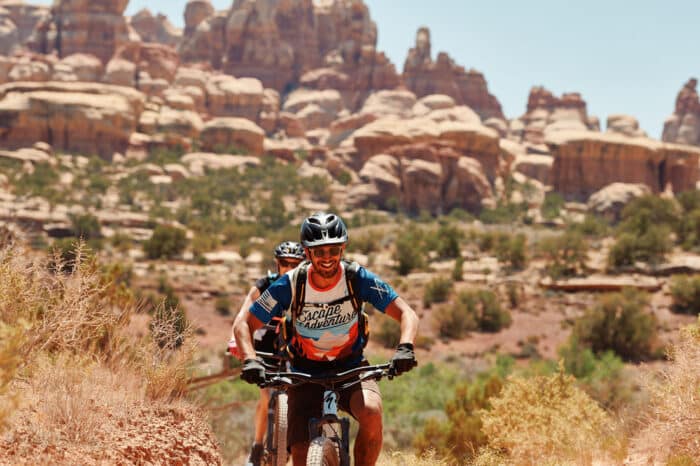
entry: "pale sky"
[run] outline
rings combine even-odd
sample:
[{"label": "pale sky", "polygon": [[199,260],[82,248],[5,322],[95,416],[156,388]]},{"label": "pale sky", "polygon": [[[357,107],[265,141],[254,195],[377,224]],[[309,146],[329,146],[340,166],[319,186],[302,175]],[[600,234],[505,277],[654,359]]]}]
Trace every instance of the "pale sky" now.
[{"label": "pale sky", "polygon": [[[386,53],[400,72],[408,50],[414,43],[416,30],[422,25],[431,29],[433,57],[440,51],[445,51],[459,64],[468,69],[474,68],[484,73],[490,92],[499,99],[507,118],[523,115],[530,87],[541,84],[559,96],[563,92],[579,91],[587,103],[589,114],[599,116],[603,128],[608,115],[616,113],[630,114],[638,118],[641,126],[651,137],[660,138],[664,120],[672,113],[677,92],[690,77],[700,77],[700,0],[588,0],[584,2],[561,0],[493,0],[489,1],[455,0],[365,0],[379,31],[378,48]],[[131,0],[126,12],[130,15],[147,6],[154,13],[161,12],[167,15],[173,24],[182,27],[185,0]],[[226,9],[232,4],[232,0],[211,0],[216,9]],[[51,3],[45,0],[34,3]]]}]

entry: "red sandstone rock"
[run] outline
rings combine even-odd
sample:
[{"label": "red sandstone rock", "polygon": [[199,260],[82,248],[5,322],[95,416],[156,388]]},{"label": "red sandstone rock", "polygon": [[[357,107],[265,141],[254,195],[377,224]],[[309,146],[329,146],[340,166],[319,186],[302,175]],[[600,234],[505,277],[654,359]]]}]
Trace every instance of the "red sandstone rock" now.
[{"label": "red sandstone rock", "polygon": [[700,145],[700,101],[697,90],[697,79],[691,78],[683,87],[677,96],[674,114],[665,121],[662,137],[662,141],[674,142],[683,144]]},{"label": "red sandstone rock", "polygon": [[137,72],[146,72],[153,79],[163,79],[169,83],[173,81],[179,65],[179,57],[176,50],[170,46],[153,43],[140,43],[136,42],[123,45],[114,53],[114,58],[129,61],[135,64]]},{"label": "red sandstone rock", "polygon": [[496,98],[489,93],[486,81],[482,73],[472,69],[468,71],[456,64],[445,52],[438,54],[436,62],[432,60],[431,51],[430,32],[428,28],[422,28],[417,31],[415,48],[410,49],[404,65],[403,80],[409,89],[419,97],[435,94],[444,94],[453,98],[457,104],[467,105],[479,114],[483,120],[493,117],[504,118],[500,104]]},{"label": "red sandstone rock", "polygon": [[547,143],[554,158],[551,175],[554,189],[569,199],[584,201],[593,193],[614,182],[631,183],[644,183],[654,193],[663,192],[668,186],[676,193],[693,189],[698,178],[698,162],[700,155],[700,149],[686,146],[664,143],[645,138],[632,138],[611,133],[598,133],[590,131],[562,132],[549,134]]},{"label": "red sandstone rock", "polygon": [[126,149],[130,136],[135,130],[144,102],[144,95],[134,89],[91,83],[23,83],[6,84],[0,87],[0,120],[7,123],[0,130],[0,145],[7,148],[29,147],[37,141],[45,141],[56,150],[82,153],[86,155],[98,154],[109,160],[114,152],[122,152]]},{"label": "red sandstone rock", "polygon": [[162,14],[155,16],[145,7],[129,19],[129,23],[139,35],[142,41],[147,42],[153,42],[176,47],[182,38],[182,31],[172,25],[166,16]]},{"label": "red sandstone rock", "polygon": [[10,20],[15,25],[17,33],[17,44],[23,44],[31,36],[37,23],[48,16],[50,11],[50,7],[42,5],[34,5],[26,3],[21,0],[0,0],[0,8],[6,11],[6,18]]},{"label": "red sandstone rock", "polygon": [[31,39],[27,44],[35,51],[46,54],[56,51],[61,58],[76,53],[87,53],[98,57],[103,63],[107,63],[120,45],[136,40],[137,36],[132,36],[123,13],[129,0],[57,0],[51,8],[51,14],[37,24]]}]

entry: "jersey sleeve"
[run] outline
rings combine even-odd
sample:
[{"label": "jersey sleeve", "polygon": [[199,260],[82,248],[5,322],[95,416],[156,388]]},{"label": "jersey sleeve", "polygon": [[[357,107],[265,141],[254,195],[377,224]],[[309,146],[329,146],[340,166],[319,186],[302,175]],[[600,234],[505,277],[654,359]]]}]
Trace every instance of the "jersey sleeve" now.
[{"label": "jersey sleeve", "polygon": [[384,312],[387,306],[399,296],[391,286],[374,274],[363,267],[360,267],[357,274],[359,289],[359,296],[362,301],[369,302],[379,311]]},{"label": "jersey sleeve", "polygon": [[273,317],[282,316],[286,310],[291,306],[291,284],[289,275],[285,274],[270,285],[250,307],[249,311],[264,324],[269,323]]}]

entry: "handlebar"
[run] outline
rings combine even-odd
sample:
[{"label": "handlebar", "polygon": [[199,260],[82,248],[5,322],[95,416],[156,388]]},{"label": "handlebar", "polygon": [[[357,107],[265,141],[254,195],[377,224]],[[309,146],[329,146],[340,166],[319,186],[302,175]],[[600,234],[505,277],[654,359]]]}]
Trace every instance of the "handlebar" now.
[{"label": "handlebar", "polygon": [[[311,383],[320,385],[326,388],[335,388],[342,390],[350,387],[365,380],[372,379],[379,380],[385,376],[391,379],[396,375],[394,370],[390,363],[385,364],[364,366],[354,368],[335,374],[327,374],[315,375],[299,372],[274,372],[265,374],[265,381],[260,387],[287,387],[299,385],[305,383]],[[357,379],[349,382],[338,387],[336,385],[345,381],[359,375]]]}]

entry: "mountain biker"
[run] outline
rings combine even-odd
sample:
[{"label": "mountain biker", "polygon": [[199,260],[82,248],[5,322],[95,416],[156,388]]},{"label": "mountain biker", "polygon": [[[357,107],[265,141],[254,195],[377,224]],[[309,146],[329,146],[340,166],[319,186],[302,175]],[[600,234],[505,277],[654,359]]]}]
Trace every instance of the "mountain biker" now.
[{"label": "mountain biker", "polygon": [[[419,320],[414,310],[386,283],[365,268],[341,260],[348,240],[347,228],[341,218],[333,213],[317,212],[304,220],[300,235],[308,260],[292,271],[288,272],[268,288],[250,307],[244,318],[237,319],[235,335],[244,358],[241,377],[252,384],[264,381],[264,367],[256,360],[251,338],[252,333],[275,317],[290,311],[288,343],[292,369],[313,374],[331,371],[340,371],[367,364],[362,353],[367,337],[364,319],[366,315],[357,311],[355,298],[368,303],[401,323],[400,343],[392,359],[392,365],[398,374],[408,371],[416,365],[413,344]],[[373,380],[367,380],[340,393],[339,405],[359,421],[359,429],[354,448],[355,466],[374,465],[379,455],[382,444],[382,401],[377,383]],[[294,466],[305,465],[309,439],[308,420],[312,417],[320,417],[323,388],[311,383],[290,388],[288,392],[288,443],[291,447]],[[356,278],[354,282],[348,281],[347,276],[352,269]],[[305,268],[304,281],[298,277]]]},{"label": "mountain biker", "polygon": [[[255,284],[249,291],[234,322],[231,339],[229,343],[229,353],[240,358],[240,355],[233,332],[239,320],[245,320],[249,308],[272,283],[287,272],[293,269],[306,258],[301,243],[285,241],[274,247],[274,256],[278,272],[269,274],[257,280]],[[248,460],[248,464],[259,466],[263,449],[263,442],[266,429],[267,413],[270,396],[270,389],[261,389],[255,415],[255,431],[254,440]],[[275,349],[275,341],[279,335],[273,321],[255,330],[254,336],[254,349],[262,352],[273,353]]]}]

